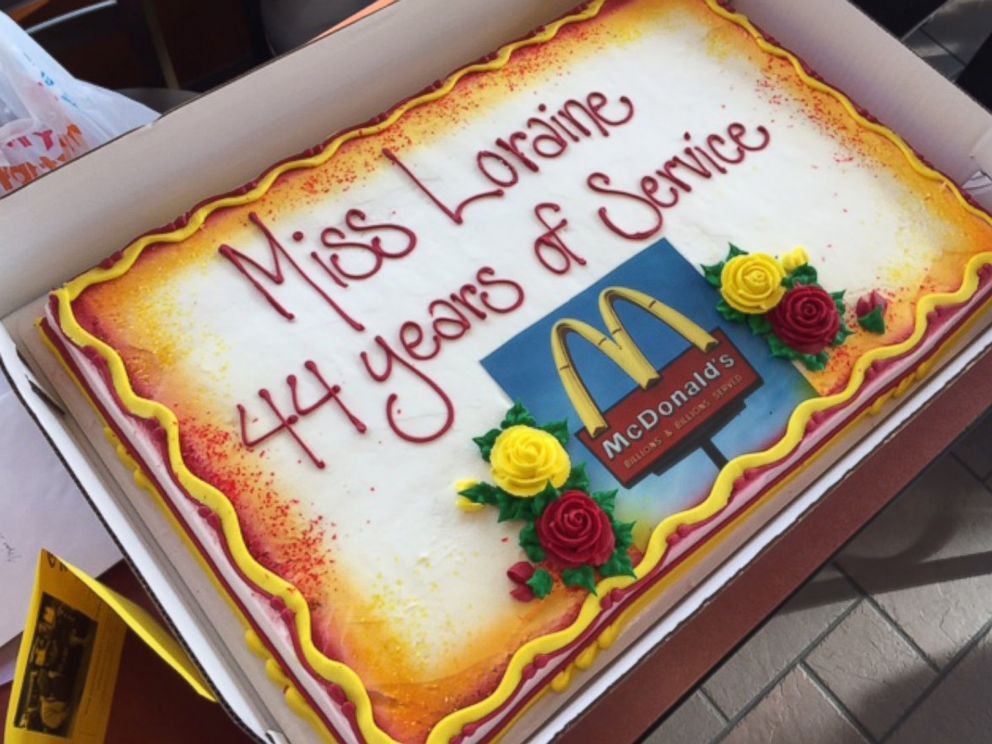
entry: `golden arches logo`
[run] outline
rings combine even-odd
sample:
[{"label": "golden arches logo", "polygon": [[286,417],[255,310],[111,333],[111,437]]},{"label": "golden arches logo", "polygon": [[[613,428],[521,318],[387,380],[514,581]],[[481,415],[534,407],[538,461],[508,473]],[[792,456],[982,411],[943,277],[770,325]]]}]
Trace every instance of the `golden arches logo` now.
[{"label": "golden arches logo", "polygon": [[569,334],[575,334],[587,341],[619,367],[642,389],[648,389],[660,380],[660,375],[630,336],[615,308],[616,302],[623,300],[644,310],[665,324],[703,352],[711,350],[719,343],[717,339],[690,319],[646,293],[624,287],[610,287],[603,290],[599,297],[599,309],[609,336],[581,320],[563,319],[556,322],[551,331],[551,342],[553,357],[566,393],[588,433],[594,437],[608,428],[602,412],[593,399],[576,369],[568,344]]}]

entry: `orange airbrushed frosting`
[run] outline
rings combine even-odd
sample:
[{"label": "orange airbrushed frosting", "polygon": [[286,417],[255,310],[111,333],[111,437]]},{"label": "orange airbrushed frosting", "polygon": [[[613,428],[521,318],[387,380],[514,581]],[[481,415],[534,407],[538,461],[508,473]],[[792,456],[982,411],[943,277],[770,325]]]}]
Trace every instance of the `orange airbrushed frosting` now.
[{"label": "orange airbrushed frosting", "polygon": [[[967,214],[944,184],[919,177],[905,156],[887,139],[860,126],[833,97],[812,89],[798,78],[789,62],[761,52],[744,29],[725,23],[698,0],[624,1],[608,5],[594,21],[566,26],[547,44],[518,50],[502,70],[465,76],[451,93],[430,104],[418,107],[381,133],[349,141],[325,165],[286,172],[255,204],[215,211],[195,234],[178,245],[162,243],[145,250],[135,265],[120,278],[89,287],[72,303],[81,325],[120,353],[137,394],[163,403],[179,417],[184,461],[193,473],[222,491],[233,503],[253,559],[299,588],[313,612],[314,643],[326,656],[345,662],[358,673],[370,694],[378,725],[401,741],[421,741],[445,715],[485,698],[496,688],[514,651],[528,640],[569,625],[584,598],[581,594],[555,593],[549,600],[522,606],[513,624],[479,633],[468,648],[458,649],[445,669],[427,678],[416,663],[417,649],[392,630],[381,608],[390,598],[370,595],[352,578],[334,550],[336,523],[307,515],[306,494],[298,494],[268,466],[263,452],[249,452],[241,445],[233,412],[213,407],[208,389],[219,380],[199,380],[187,369],[189,328],[196,322],[196,311],[168,293],[169,282],[194,273],[216,258],[217,247],[249,232],[249,210],[271,220],[332,201],[383,169],[382,147],[404,154],[459,129],[515,95],[522,81],[549,81],[573,64],[637,39],[645,24],[699,22],[710,26],[709,54],[747,56],[763,72],[755,93],[771,101],[795,100],[837,142],[839,159],[854,151],[890,174],[946,225],[946,251],[921,277],[915,272],[875,278],[888,291],[887,332],[878,337],[859,330],[831,354],[828,369],[808,376],[821,394],[843,388],[855,361],[867,351],[907,337],[912,330],[914,309],[920,296],[957,289],[967,258],[992,244],[992,228]],[[199,352],[211,347],[222,353],[228,341],[198,334]]]}]

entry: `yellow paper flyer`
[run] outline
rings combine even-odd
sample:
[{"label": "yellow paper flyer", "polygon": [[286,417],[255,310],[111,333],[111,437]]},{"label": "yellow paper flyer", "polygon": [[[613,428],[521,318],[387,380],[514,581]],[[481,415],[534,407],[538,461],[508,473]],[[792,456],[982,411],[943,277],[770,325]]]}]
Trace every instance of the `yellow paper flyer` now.
[{"label": "yellow paper flyer", "polygon": [[12,744],[36,744],[58,740],[85,743],[103,741],[126,627],[124,622],[53,554],[43,550],[39,559],[36,583],[18,659],[8,716],[5,739]]},{"label": "yellow paper flyer", "polygon": [[35,744],[59,742],[84,744],[103,742],[107,730],[125,635],[129,628],[188,683],[200,695],[211,701],[215,699],[198,671],[172,636],[144,610],[48,551],[41,551],[33,596],[20,648],[6,723],[4,740],[10,744]]}]

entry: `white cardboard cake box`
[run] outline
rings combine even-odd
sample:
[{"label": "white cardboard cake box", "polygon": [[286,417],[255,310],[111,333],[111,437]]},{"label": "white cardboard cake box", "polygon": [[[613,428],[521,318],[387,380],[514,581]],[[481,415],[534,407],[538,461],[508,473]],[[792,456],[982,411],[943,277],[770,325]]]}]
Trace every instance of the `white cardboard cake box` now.
[{"label": "white cardboard cake box", "polygon": [[[372,116],[431,81],[568,10],[574,0],[458,0],[401,0],[394,4],[283,57],[104,146],[0,200],[0,368],[64,462],[235,719],[259,740],[301,742],[313,739],[312,730],[282,704],[281,691],[267,679],[262,662],[248,653],[241,629],[154,504],[131,483],[96,427],[91,441],[63,410],[82,405],[62,388],[62,400],[31,361],[39,353],[32,323],[48,290],[94,264],[148,228],[168,223],[202,199],[244,184],[274,162],[323,140],[330,133]],[[735,6],[914,145],[926,157],[960,184],[980,170],[992,173],[992,117],[844,0],[738,0]],[[950,361],[885,415],[861,425],[862,440],[831,464],[825,462],[785,489],[632,625],[565,693],[547,695],[516,723],[506,741],[552,739],[696,610],[941,389],[992,345],[992,331],[977,326],[962,341]],[[975,195],[989,207],[992,194]]]}]

